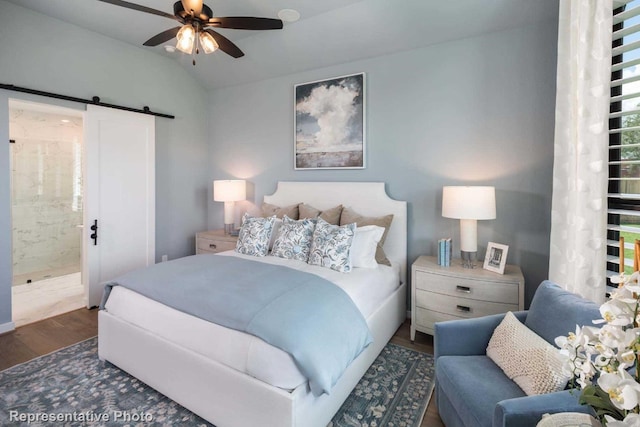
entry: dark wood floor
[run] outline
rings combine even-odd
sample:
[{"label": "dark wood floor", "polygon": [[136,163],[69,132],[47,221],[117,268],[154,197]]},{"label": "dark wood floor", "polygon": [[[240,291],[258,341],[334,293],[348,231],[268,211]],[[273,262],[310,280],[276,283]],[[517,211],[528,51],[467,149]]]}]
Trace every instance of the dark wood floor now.
[{"label": "dark wood floor", "polygon": [[0,371],[12,366],[71,345],[97,335],[98,324],[97,319],[97,310],[78,309],[74,311],[20,327],[11,332],[0,335]]},{"label": "dark wood floor", "polygon": [[[97,335],[98,327],[97,316],[98,310],[81,309],[72,312],[20,327],[13,331],[0,336],[0,371],[39,356],[44,355]],[[433,354],[433,342],[431,336],[418,333],[414,344],[410,340],[410,325],[408,320],[398,330],[391,341],[402,346]],[[423,421],[420,427],[444,427],[434,403],[435,399],[432,398]]]}]

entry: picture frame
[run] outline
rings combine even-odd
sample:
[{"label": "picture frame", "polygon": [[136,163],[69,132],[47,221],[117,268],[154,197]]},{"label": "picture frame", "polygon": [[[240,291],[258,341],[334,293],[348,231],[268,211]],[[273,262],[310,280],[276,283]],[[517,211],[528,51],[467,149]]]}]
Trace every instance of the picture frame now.
[{"label": "picture frame", "polygon": [[365,72],[358,73],[294,85],[294,152],[293,161],[295,170],[354,169],[366,169],[366,79]]},{"label": "picture frame", "polygon": [[488,242],[487,249],[485,255],[484,263],[483,268],[490,271],[500,274],[504,274],[507,258],[509,246],[493,242]]}]

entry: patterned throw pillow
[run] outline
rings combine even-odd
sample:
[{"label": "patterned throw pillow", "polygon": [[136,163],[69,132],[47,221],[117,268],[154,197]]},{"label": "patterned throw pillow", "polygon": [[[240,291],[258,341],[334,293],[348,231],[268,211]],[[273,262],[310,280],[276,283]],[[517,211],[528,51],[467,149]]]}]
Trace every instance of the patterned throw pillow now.
[{"label": "patterned throw pillow", "polygon": [[239,234],[236,248],[236,252],[243,254],[262,257],[266,255],[268,251],[270,238],[272,233],[275,220],[275,216],[267,218],[257,217],[252,217],[246,213],[243,217],[242,224]]},{"label": "patterned throw pillow", "polygon": [[545,394],[563,390],[570,378],[563,372],[563,360],[559,349],[550,344],[519,321],[511,312],[507,312],[503,320],[494,331],[487,348],[486,353],[489,358],[504,371],[505,375],[511,379],[528,395]]},{"label": "patterned throw pillow", "polygon": [[318,218],[311,245],[308,263],[314,265],[318,265],[330,268],[337,271],[346,273],[350,272],[352,267],[350,261],[350,250],[356,230],[356,224],[349,224],[341,226],[332,225],[320,218]]},{"label": "patterned throw pillow", "polygon": [[297,221],[285,216],[282,221],[278,234],[273,245],[271,255],[282,258],[299,260],[307,262],[309,255],[311,241],[316,223],[316,219],[304,219]]}]

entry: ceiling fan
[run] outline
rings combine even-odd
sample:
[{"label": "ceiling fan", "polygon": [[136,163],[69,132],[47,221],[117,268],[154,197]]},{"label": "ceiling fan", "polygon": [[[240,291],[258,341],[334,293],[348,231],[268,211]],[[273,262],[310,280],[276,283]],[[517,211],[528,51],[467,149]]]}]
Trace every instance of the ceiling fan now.
[{"label": "ceiling fan", "polygon": [[[252,17],[214,17],[211,8],[204,4],[202,0],[182,0],[174,3],[172,14],[122,0],[98,0],[106,3],[168,18],[179,22],[181,25],[162,32],[152,37],[144,43],[144,46],[156,46],[177,37],[177,49],[188,54],[199,53],[201,48],[206,55],[218,49],[235,58],[244,56],[243,52],[231,41],[211,28],[222,28],[252,30],[274,30],[283,28],[283,22],[279,19]],[[195,56],[192,63],[195,65]]]}]

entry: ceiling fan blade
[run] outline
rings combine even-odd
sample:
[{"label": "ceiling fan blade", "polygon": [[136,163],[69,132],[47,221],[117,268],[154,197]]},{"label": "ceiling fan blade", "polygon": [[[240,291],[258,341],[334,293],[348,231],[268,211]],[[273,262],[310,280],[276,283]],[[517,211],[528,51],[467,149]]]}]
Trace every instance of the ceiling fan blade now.
[{"label": "ceiling fan blade", "polygon": [[207,25],[222,28],[252,30],[268,30],[283,29],[283,22],[279,19],[252,17],[214,17],[209,20]]},{"label": "ceiling fan blade", "polygon": [[196,17],[197,16],[202,12],[203,3],[203,0],[181,0],[183,6],[185,11],[190,12],[192,9]]},{"label": "ceiling fan blade", "polygon": [[163,43],[176,37],[177,33],[181,28],[180,26],[178,27],[172,28],[162,32],[154,36],[145,42],[143,46],[156,46]]},{"label": "ceiling fan blade", "polygon": [[171,14],[167,13],[154,9],[122,0],[97,0],[99,1],[122,7],[142,12],[156,15],[164,17],[175,20],[179,20],[177,17]]},{"label": "ceiling fan blade", "polygon": [[217,43],[219,47],[219,49],[231,56],[237,58],[244,56],[244,54],[235,44],[225,37],[218,33],[210,29],[205,29],[205,31],[211,35]]}]

